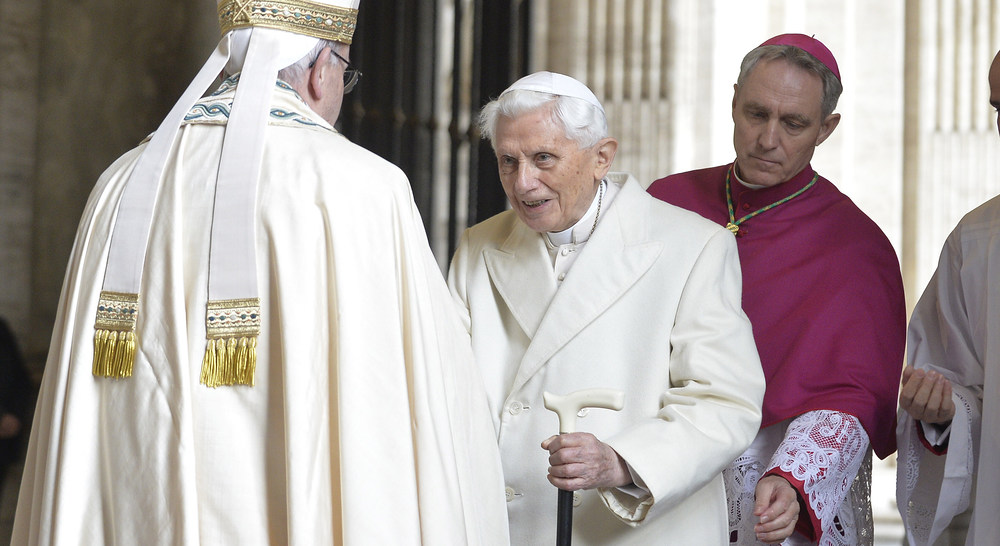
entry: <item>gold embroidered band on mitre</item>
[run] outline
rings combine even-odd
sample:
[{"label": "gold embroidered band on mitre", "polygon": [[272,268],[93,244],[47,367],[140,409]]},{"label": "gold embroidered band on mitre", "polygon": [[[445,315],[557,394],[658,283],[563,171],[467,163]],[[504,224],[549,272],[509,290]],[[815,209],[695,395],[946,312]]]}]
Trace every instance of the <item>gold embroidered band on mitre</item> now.
[{"label": "gold embroidered band on mitre", "polygon": [[315,3],[304,0],[226,0],[219,4],[218,12],[221,29],[223,36],[231,30],[256,26],[271,28],[343,43],[351,44],[356,25],[358,10],[349,8]]},{"label": "gold embroidered band on mitre", "polygon": [[244,385],[253,386],[256,362],[256,346],[261,327],[261,319],[259,298],[207,301],[206,324],[207,345],[202,366],[201,383],[211,387],[234,385]]},{"label": "gold embroidered band on mitre", "polygon": [[132,376],[136,345],[135,330],[138,312],[138,294],[101,291],[99,299],[97,318],[95,323],[94,356],[92,372],[95,377],[123,378]]}]

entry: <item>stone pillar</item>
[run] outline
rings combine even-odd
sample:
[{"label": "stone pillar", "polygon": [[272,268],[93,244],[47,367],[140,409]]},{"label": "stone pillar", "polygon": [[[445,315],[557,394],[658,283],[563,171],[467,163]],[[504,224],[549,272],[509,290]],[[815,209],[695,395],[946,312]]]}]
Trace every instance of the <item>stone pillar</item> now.
[{"label": "stone pillar", "polygon": [[[678,42],[671,33],[675,14],[667,5],[674,3],[658,0],[634,1],[622,0],[549,0],[534,3],[533,9],[535,36],[530,70],[551,70],[572,76],[587,84],[601,100],[607,114],[610,134],[621,142],[612,170],[632,172],[645,186],[668,171],[677,143],[683,147],[690,139],[672,139],[674,103],[672,95],[676,88],[668,79],[673,50]],[[700,3],[693,0],[683,0],[675,4],[698,7]]]},{"label": "stone pillar", "polygon": [[923,0],[907,4],[906,115],[904,179],[903,268],[910,308],[922,292],[935,268],[944,240],[965,213],[1000,192],[1000,141],[995,123],[996,115],[989,105],[988,70],[1000,42],[1000,0]]}]

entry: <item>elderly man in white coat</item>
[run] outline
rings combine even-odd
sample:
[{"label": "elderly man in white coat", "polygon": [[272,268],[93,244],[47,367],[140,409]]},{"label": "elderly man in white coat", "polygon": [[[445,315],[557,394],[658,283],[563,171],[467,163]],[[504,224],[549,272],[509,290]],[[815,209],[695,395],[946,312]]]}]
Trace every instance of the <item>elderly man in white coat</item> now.
[{"label": "elderly man in white coat", "polygon": [[[501,183],[513,208],[466,230],[451,265],[448,284],[463,310],[486,386],[504,468],[512,544],[552,544],[556,534],[556,488],[574,491],[573,544],[721,544],[727,541],[727,505],[721,471],[749,445],[759,426],[764,381],[750,325],[741,308],[741,274],[733,235],[699,216],[654,199],[627,173],[609,173],[618,142],[608,136],[604,109],[583,83],[563,75],[540,71],[519,80],[482,110],[480,126],[496,152]],[[543,408],[542,391],[563,394],[594,387],[622,390],[626,396],[623,411],[581,410],[577,428],[587,431],[557,436],[557,417]]]}]

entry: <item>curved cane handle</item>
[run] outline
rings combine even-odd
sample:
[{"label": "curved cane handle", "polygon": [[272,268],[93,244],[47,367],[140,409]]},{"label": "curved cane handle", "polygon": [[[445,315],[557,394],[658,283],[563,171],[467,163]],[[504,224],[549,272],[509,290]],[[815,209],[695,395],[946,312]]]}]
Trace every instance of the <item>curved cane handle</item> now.
[{"label": "curved cane handle", "polygon": [[558,414],[560,434],[575,432],[575,422],[578,411],[586,407],[594,407],[608,409],[617,411],[622,409],[624,404],[624,392],[615,389],[596,388],[577,391],[566,395],[557,395],[547,392],[543,392],[544,407]]}]

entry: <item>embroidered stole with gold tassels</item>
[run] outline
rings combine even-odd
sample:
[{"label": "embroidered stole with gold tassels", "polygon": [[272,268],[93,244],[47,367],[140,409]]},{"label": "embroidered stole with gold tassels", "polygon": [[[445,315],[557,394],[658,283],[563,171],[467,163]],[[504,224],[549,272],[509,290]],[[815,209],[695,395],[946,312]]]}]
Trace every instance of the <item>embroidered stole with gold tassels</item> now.
[{"label": "embroidered stole with gold tassels", "polygon": [[[276,35],[266,31],[252,33],[241,79],[235,95],[223,145],[216,190],[209,268],[209,300],[206,306],[206,348],[200,379],[205,386],[254,385],[256,349],[261,327],[261,312],[257,289],[254,227],[255,197],[269,106],[278,69],[274,55],[267,54],[279,46]],[[252,27],[266,27],[351,44],[358,10],[303,1],[227,0],[218,5],[223,37],[215,51],[158,128],[139,159],[123,191],[112,236],[106,273],[100,296],[95,327],[93,374],[100,377],[123,378],[132,376],[138,342],[135,328],[141,311],[139,293],[143,265],[157,191],[167,158],[185,115],[223,69],[230,57],[231,37],[229,30]]]}]

